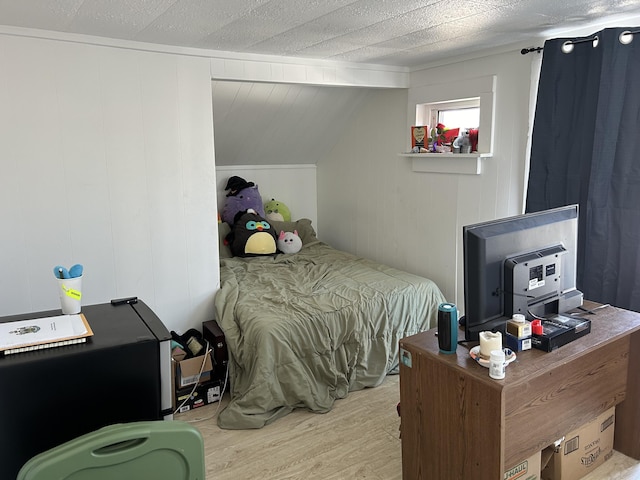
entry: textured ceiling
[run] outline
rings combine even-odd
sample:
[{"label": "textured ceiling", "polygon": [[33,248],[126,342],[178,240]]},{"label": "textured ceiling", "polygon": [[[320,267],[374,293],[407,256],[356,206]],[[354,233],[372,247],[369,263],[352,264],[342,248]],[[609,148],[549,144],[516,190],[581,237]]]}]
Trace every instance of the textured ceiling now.
[{"label": "textured ceiling", "polygon": [[0,0],[0,25],[32,28],[178,46],[226,51],[414,67],[445,58],[525,42],[540,43],[544,31],[556,28],[570,29],[596,23],[605,15],[640,15],[640,0],[295,0]]}]

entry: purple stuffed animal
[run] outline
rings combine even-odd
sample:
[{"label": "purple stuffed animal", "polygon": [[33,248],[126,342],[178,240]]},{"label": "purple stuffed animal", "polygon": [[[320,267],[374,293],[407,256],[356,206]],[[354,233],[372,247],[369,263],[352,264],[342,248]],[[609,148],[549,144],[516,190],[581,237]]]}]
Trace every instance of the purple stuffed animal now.
[{"label": "purple stuffed animal", "polygon": [[222,221],[232,225],[234,222],[235,215],[239,212],[251,209],[255,210],[258,215],[264,217],[264,209],[260,193],[257,186],[252,182],[248,182],[242,178],[237,176],[231,176],[228,181],[225,190],[230,190],[227,194],[226,200],[221,215]]}]

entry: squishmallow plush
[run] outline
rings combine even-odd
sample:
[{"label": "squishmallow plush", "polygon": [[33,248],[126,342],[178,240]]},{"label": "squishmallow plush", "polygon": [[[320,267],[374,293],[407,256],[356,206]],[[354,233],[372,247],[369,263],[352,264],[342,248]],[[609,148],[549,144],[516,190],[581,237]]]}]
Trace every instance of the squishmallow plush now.
[{"label": "squishmallow plush", "polygon": [[230,233],[227,235],[226,240],[232,252],[233,256],[245,257],[275,254],[277,249],[276,244],[276,236],[275,229],[270,225],[268,221],[251,209],[246,211],[237,213],[234,220]]},{"label": "squishmallow plush", "polygon": [[243,212],[249,209],[253,209],[259,215],[264,217],[264,210],[260,193],[257,186],[252,182],[248,182],[242,178],[237,176],[231,176],[228,181],[225,190],[230,190],[227,194],[224,206],[221,215],[222,220],[230,225],[233,224],[235,216],[239,212]]},{"label": "squishmallow plush", "polygon": [[298,234],[297,230],[294,230],[294,232],[289,232],[281,231],[278,237],[277,244],[278,250],[283,253],[287,254],[291,254],[299,252],[302,247],[302,241]]},{"label": "squishmallow plush", "polygon": [[269,202],[265,203],[264,207],[265,209],[265,217],[267,220],[278,221],[291,221],[291,216],[289,208],[283,203],[272,198]]},{"label": "squishmallow plush", "polygon": [[471,145],[469,134],[469,130],[465,128],[460,128],[458,136],[453,143],[453,147],[463,148],[466,147],[470,147]]}]

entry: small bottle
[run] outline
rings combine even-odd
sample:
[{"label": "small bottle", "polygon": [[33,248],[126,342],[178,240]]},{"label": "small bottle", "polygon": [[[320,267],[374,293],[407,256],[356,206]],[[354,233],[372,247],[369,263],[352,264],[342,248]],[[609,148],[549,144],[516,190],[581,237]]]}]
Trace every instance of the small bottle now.
[{"label": "small bottle", "polygon": [[511,319],[507,320],[507,333],[508,333],[519,339],[530,337],[532,333],[531,328],[530,322],[526,321],[524,314],[513,314]]},{"label": "small bottle", "polygon": [[504,379],[506,367],[505,362],[505,354],[503,350],[492,350],[490,354],[489,369],[489,376],[494,379]]}]

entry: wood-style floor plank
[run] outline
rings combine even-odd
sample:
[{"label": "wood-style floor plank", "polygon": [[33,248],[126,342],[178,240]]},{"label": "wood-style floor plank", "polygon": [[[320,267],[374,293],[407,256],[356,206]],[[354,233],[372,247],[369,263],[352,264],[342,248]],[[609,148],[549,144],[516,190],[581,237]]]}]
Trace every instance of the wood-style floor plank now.
[{"label": "wood-style floor plank", "polygon": [[[240,479],[279,480],[402,480],[401,443],[399,436],[400,421],[395,408],[399,401],[399,376],[388,376],[381,386],[350,393],[347,398],[337,401],[331,411],[325,414],[316,414],[300,409],[259,430],[224,430],[217,427],[216,414],[228,401],[226,395],[222,402],[177,415],[176,419],[193,423],[204,434],[207,480],[236,480]],[[611,459],[583,480],[629,480],[640,479],[640,463],[615,451]]]}]

